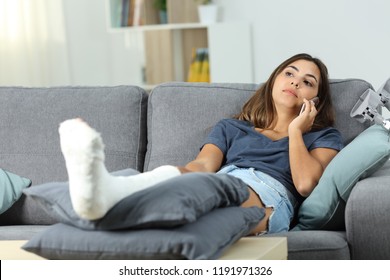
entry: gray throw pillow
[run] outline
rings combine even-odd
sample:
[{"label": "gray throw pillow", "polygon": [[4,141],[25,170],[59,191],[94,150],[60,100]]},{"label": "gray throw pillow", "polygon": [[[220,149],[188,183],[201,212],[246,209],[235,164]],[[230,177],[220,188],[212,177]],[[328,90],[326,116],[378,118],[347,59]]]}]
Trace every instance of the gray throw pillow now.
[{"label": "gray throw pillow", "polygon": [[92,231],[84,230],[62,223],[51,226],[46,230],[36,235],[24,245],[23,249],[49,259],[216,259],[232,244],[240,238],[247,235],[258,223],[264,213],[263,209],[255,207],[247,208],[232,206],[233,207],[218,208],[199,218],[196,222],[183,225],[175,228],[109,231]]},{"label": "gray throw pillow", "polygon": [[[74,212],[69,193],[69,186],[68,182],[51,182],[40,185],[37,185],[27,189],[23,190],[23,193],[31,198],[37,202],[46,212],[50,216],[56,221],[61,221],[65,223],[71,223],[77,224],[81,227],[93,228],[93,223],[87,220],[82,219]],[[115,176],[130,176],[135,175],[139,173],[139,171],[130,168],[128,169],[121,170],[110,173]]]},{"label": "gray throw pillow", "polygon": [[196,221],[201,216],[217,207],[232,206],[237,206],[247,199],[248,194],[247,187],[240,179],[224,174],[200,173],[188,173],[176,177],[152,187],[135,193],[119,201],[103,218],[91,221],[80,218],[73,209],[69,193],[68,183],[48,183],[25,190],[26,195],[38,201],[49,214],[53,215],[55,219],[63,223],[87,230],[109,230],[162,227],[172,227]]}]

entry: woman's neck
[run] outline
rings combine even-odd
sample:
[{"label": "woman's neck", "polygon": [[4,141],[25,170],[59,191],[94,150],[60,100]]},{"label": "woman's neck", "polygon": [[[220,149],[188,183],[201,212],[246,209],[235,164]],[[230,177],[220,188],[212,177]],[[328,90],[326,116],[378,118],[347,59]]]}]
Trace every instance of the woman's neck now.
[{"label": "woman's neck", "polygon": [[283,134],[287,134],[288,132],[288,128],[291,122],[294,120],[295,116],[293,116],[290,114],[279,114],[269,128],[266,129],[271,130],[272,130],[277,133]]}]

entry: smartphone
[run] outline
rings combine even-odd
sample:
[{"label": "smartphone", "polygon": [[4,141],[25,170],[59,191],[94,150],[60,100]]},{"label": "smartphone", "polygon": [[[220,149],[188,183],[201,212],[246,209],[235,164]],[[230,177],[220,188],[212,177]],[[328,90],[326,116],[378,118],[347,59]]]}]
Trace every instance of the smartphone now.
[{"label": "smartphone", "polygon": [[[309,101],[313,102],[315,106],[319,103],[319,99],[317,96],[315,97],[310,100]],[[302,106],[299,114],[301,114],[305,109],[305,104],[304,102]]]}]

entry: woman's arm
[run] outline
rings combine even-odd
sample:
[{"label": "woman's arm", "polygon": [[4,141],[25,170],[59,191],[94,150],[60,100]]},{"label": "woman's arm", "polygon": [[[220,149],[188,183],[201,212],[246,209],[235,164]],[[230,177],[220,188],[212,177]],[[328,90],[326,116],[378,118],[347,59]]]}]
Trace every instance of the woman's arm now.
[{"label": "woman's arm", "polygon": [[288,129],[289,139],[289,156],[292,179],[297,190],[301,195],[305,197],[309,196],[318,182],[328,164],[336,155],[339,151],[328,148],[321,148],[313,149],[310,153],[308,150],[303,140],[303,134],[311,129],[311,127],[317,114],[317,111],[314,104],[306,100],[306,110],[302,113],[291,122]]},{"label": "woman's arm", "polygon": [[310,195],[314,188],[316,186],[326,167],[329,163],[336,155],[338,151],[333,149],[325,148],[321,148],[313,149],[310,153],[307,149],[303,140],[302,133],[298,132],[292,132],[290,136],[289,151],[290,165],[293,182],[297,190],[302,196],[306,197]]},{"label": "woman's arm", "polygon": [[182,173],[191,172],[215,172],[219,170],[222,164],[224,156],[222,152],[216,145],[212,144],[205,144],[195,159],[187,164],[183,167],[179,167],[179,169]]}]

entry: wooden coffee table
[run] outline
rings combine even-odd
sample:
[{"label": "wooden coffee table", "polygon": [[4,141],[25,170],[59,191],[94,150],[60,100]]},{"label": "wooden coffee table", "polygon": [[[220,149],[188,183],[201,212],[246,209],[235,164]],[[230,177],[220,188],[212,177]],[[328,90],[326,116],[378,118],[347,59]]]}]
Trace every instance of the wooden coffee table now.
[{"label": "wooden coffee table", "polygon": [[20,248],[28,241],[24,240],[3,240],[1,241],[0,242],[0,259],[3,260],[41,260],[45,259],[37,255],[26,251]]},{"label": "wooden coffee table", "polygon": [[287,237],[244,237],[230,247],[220,258],[222,260],[286,260],[288,255],[287,241]]},{"label": "wooden coffee table", "polygon": [[[287,239],[284,237],[246,237],[241,239],[230,247],[220,258],[222,260],[279,260],[287,259]],[[0,260],[43,260],[44,258],[32,253],[26,251],[20,248],[28,241],[24,240],[4,240],[0,242]]]}]

